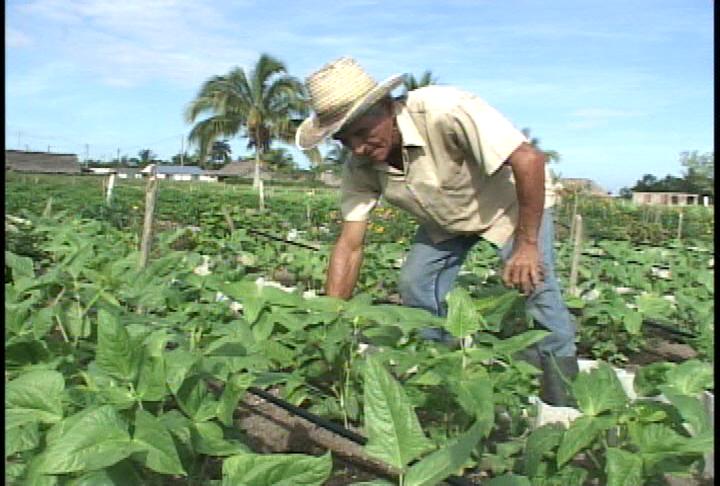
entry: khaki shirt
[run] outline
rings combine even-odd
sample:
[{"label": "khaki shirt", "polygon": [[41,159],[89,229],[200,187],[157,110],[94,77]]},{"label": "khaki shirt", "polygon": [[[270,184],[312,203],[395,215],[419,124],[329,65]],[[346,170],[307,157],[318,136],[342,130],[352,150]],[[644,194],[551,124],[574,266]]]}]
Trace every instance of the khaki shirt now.
[{"label": "khaki shirt", "polygon": [[[460,234],[477,234],[500,247],[514,234],[518,217],[517,193],[511,167],[505,163],[512,152],[523,142],[527,142],[526,137],[501,114],[477,96],[451,87],[430,86],[409,92],[406,99],[395,101],[395,111],[398,128],[402,137],[403,171],[398,170],[386,164],[377,163],[362,157],[354,157],[344,166],[341,187],[341,210],[344,221],[365,221],[382,196],[390,203],[411,213],[426,229],[431,239],[436,243]],[[545,208],[553,206],[556,200],[549,169],[545,166]]]}]

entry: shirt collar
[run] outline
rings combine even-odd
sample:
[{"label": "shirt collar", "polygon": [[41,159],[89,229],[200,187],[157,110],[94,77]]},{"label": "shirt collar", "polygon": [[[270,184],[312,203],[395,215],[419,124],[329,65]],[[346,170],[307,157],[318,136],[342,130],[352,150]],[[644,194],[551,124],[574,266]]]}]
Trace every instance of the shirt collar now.
[{"label": "shirt collar", "polygon": [[410,115],[404,102],[397,102],[395,105],[395,112],[398,128],[401,134],[403,146],[413,146],[424,147],[426,143],[419,133]]}]

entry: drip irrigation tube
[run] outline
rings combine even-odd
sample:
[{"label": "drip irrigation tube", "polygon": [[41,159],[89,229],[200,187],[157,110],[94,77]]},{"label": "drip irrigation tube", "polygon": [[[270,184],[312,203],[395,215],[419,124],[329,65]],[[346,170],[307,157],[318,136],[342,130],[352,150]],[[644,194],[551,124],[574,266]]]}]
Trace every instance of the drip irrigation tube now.
[{"label": "drip irrigation tube", "polygon": [[[249,387],[247,391],[263,399],[268,401],[290,413],[301,417],[316,425],[317,425],[360,445],[365,445],[367,442],[367,438],[329,420],[325,419],[287,402],[263,390],[256,387]],[[443,480],[453,486],[474,486],[479,484],[458,476],[450,476]]]}]

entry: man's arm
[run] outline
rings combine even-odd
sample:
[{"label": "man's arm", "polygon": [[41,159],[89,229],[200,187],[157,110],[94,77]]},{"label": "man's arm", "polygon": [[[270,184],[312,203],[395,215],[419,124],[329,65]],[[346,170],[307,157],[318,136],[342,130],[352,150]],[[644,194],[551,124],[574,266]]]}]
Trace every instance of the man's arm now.
[{"label": "man's arm", "polygon": [[527,295],[542,282],[543,278],[542,260],[538,246],[538,235],[544,207],[545,193],[545,155],[524,141],[509,157],[508,161],[511,166],[515,180],[519,210],[518,223],[515,235],[515,241],[512,255],[506,264],[503,274],[503,279],[506,285],[518,288]]},{"label": "man's arm", "polygon": [[327,274],[326,286],[326,295],[346,299],[350,298],[357,281],[363,257],[363,244],[367,221],[345,221],[341,233],[332,251]]}]

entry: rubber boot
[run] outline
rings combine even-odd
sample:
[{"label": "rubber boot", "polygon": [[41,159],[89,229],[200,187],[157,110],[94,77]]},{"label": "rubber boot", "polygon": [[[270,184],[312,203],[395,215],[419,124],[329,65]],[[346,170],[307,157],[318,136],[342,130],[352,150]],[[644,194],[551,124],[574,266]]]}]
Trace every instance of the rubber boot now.
[{"label": "rubber boot", "polygon": [[560,357],[545,353],[541,354],[542,374],[540,381],[540,397],[543,402],[555,406],[573,407],[576,406],[576,402],[569,391],[569,385],[575,378],[579,371],[577,356],[564,357]]}]

